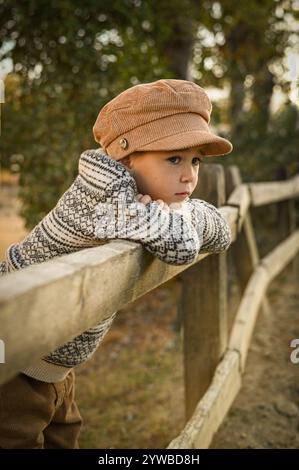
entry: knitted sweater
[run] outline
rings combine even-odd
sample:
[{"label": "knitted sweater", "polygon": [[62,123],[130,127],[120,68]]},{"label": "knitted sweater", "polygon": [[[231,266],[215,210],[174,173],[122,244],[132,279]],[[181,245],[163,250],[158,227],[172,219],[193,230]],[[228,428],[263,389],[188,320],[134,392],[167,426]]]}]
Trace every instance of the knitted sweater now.
[{"label": "knitted sweater", "polygon": [[[80,155],[79,162],[78,175],[67,191],[61,196],[56,205],[21,242],[9,246],[6,252],[6,260],[0,263],[0,274],[6,274],[19,269],[23,269],[30,265],[43,262],[62,255],[106,243],[113,239],[127,239],[141,243],[148,251],[167,264],[182,265],[192,263],[199,253],[208,252],[218,253],[227,249],[231,242],[231,234],[229,226],[218,210],[211,204],[199,199],[189,199],[174,208],[164,209],[155,200],[145,205],[136,201],[138,191],[136,182],[131,173],[124,165],[108,156],[100,148],[95,150],[87,150]],[[54,382],[63,380],[72,368],[82,363],[91,357],[110,328],[117,312],[113,312],[99,324],[87,330],[21,372],[44,382]]]}]

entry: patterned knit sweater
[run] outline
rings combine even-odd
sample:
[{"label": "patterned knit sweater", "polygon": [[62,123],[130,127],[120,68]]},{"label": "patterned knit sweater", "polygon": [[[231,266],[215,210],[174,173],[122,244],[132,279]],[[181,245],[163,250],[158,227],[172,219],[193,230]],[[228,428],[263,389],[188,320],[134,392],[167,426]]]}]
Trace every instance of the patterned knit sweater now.
[{"label": "patterned knit sweater", "polygon": [[[0,274],[4,275],[19,269],[23,269],[30,265],[43,262],[62,255],[106,243],[113,239],[125,239],[139,242],[151,253],[167,264],[180,265],[192,263],[199,253],[208,252],[218,253],[227,249],[231,242],[231,232],[229,226],[218,210],[212,205],[200,199],[190,199],[168,210],[164,209],[155,200],[145,205],[135,200],[138,193],[136,182],[131,173],[124,165],[108,156],[100,149],[87,150],[81,154],[79,161],[79,173],[70,188],[64,193],[55,206],[21,242],[9,246],[6,252],[6,260],[0,263]],[[110,328],[117,312],[114,312],[95,326],[89,329],[25,369],[22,372],[39,380],[50,382],[62,381],[72,368],[82,363],[91,357]]]}]

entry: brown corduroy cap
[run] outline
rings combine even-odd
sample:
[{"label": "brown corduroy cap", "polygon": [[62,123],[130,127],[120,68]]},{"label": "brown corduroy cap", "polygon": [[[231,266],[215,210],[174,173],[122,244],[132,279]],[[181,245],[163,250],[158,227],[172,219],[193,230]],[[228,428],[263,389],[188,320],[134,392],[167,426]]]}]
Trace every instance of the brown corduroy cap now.
[{"label": "brown corduroy cap", "polygon": [[154,82],[139,84],[127,89],[106,104],[100,111],[93,128],[93,134],[96,141],[111,158],[119,160],[136,151],[163,151],[184,149],[204,145],[203,154],[207,156],[225,155],[231,152],[233,147],[229,141],[212,133],[208,126],[212,109],[212,105],[208,96],[202,87],[190,81],[175,79],[161,79]]}]

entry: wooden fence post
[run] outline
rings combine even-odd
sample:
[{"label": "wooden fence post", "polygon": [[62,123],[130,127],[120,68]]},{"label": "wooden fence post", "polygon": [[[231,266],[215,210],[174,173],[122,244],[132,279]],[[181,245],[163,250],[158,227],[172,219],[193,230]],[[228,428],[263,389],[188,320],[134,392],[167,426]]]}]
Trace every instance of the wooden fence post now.
[{"label": "wooden fence post", "polygon": [[[276,202],[276,210],[277,224],[279,232],[280,242],[294,232],[296,228],[296,210],[295,199],[291,198],[283,201]],[[280,181],[288,179],[288,172],[285,166],[281,165],[276,171],[275,179]],[[295,273],[297,263],[295,258],[291,263],[292,268]]]},{"label": "wooden fence post", "polygon": [[[181,273],[182,281],[182,291],[180,309],[182,313],[184,329],[184,358],[185,392],[185,414],[186,422],[190,418],[198,402],[203,396],[211,382],[215,370],[227,347],[228,336],[227,325],[227,285],[226,252],[211,254],[200,262]],[[206,200],[217,207],[225,204],[225,179],[222,165],[216,164],[206,164],[202,169],[199,176],[198,189],[193,193],[193,197]]]},{"label": "wooden fence post", "polygon": [[[289,199],[277,202],[276,206],[277,208],[277,223],[281,239],[283,239],[290,235],[295,230],[296,226],[296,220],[295,199]],[[276,172],[276,180],[282,181],[288,178],[287,170],[285,166],[280,166]]]},{"label": "wooden fence post", "polygon": [[[240,295],[242,296],[248,281],[252,273],[259,261],[259,254],[249,210],[246,215],[241,229],[235,241],[231,247],[231,259],[233,260],[236,270],[238,282],[240,290]],[[242,180],[239,168],[235,165],[230,165],[225,169],[226,181],[226,198],[228,199],[229,196],[235,188],[242,184]],[[262,304],[262,310],[265,315],[269,314],[270,310],[269,304],[266,296]],[[232,315],[232,320],[234,320],[234,315]]]}]

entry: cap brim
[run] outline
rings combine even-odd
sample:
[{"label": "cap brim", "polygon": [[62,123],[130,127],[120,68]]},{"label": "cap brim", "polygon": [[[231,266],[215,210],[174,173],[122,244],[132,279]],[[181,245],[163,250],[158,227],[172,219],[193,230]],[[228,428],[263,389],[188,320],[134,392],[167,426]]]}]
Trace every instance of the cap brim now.
[{"label": "cap brim", "polygon": [[206,131],[196,130],[190,130],[192,131],[187,131],[171,136],[164,137],[161,139],[138,148],[143,151],[150,151],[177,150],[203,146],[203,156],[217,156],[229,154],[233,149],[233,145],[228,140]]},{"label": "cap brim", "polygon": [[[226,155],[233,150],[232,144],[226,139],[212,133],[207,123],[200,114],[193,113],[178,113],[155,120],[151,120],[146,124],[135,128],[123,134],[113,141],[107,148],[116,159],[120,159],[131,153],[138,151],[157,151],[182,150],[187,148],[202,147],[203,155],[209,157],[221,155]],[[126,149],[120,148],[120,137],[125,138],[128,144]]]}]

